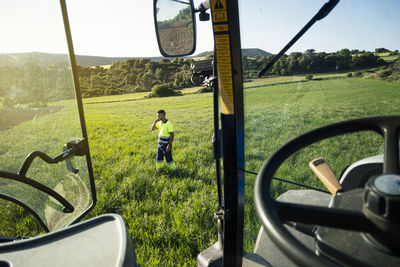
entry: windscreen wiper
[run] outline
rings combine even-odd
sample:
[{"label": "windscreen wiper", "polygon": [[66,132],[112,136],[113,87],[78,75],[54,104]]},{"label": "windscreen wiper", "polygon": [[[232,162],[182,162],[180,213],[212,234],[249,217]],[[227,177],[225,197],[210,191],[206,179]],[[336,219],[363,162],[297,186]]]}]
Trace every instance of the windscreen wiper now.
[{"label": "windscreen wiper", "polygon": [[296,35],[275,57],[262,69],[259,71],[258,76],[259,78],[268,71],[279,58],[305,33],[315,22],[322,19],[326,17],[337,4],[340,0],[330,0],[330,1],[324,4],[324,5],[318,12]]},{"label": "windscreen wiper", "polygon": [[[64,206],[63,207],[62,211],[65,213],[72,213],[74,210],[74,208],[70,202],[69,202],[62,196],[51,188],[48,187],[30,178],[18,174],[0,170],[0,179],[4,178],[12,180],[26,184],[35,188],[42,192],[43,192],[49,195],[55,199],[60,203]],[[12,201],[18,204],[22,203],[24,202],[17,202],[15,201],[16,199],[10,196],[6,196],[0,192],[0,198],[4,198]],[[36,217],[41,221],[40,217],[38,216],[34,216]],[[30,210],[35,214],[34,211]]]},{"label": "windscreen wiper", "polygon": [[[69,159],[73,156],[83,156],[87,154],[87,143],[86,139],[80,138],[76,138],[71,140],[63,146],[63,153],[59,155],[54,158],[49,157],[48,155],[43,152],[39,151],[33,151],[27,156],[18,173],[12,173],[5,171],[0,171],[0,178],[5,178],[24,183],[33,187],[51,196],[59,202],[64,206],[63,211],[65,213],[70,213],[74,211],[74,207],[62,196],[58,193],[52,189],[40,183],[33,179],[26,177],[26,173],[27,173],[34,159],[37,157],[50,164],[54,164],[61,161],[65,161],[68,170],[74,173],[78,173],[80,171],[74,168],[71,163]],[[0,194],[0,198],[1,197],[5,198],[5,196]],[[15,198],[11,200],[15,202]],[[11,199],[8,196],[7,199]],[[41,220],[37,215],[37,217]]]}]

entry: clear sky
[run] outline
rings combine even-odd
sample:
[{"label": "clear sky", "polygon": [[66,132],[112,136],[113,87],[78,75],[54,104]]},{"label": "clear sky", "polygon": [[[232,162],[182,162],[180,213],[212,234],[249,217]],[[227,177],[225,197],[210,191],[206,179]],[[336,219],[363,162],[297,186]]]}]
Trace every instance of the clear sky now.
[{"label": "clear sky", "polygon": [[[85,55],[125,57],[160,56],[154,31],[153,8],[153,0],[67,0],[69,15],[76,54]],[[293,47],[290,51],[304,51],[310,47],[318,51],[332,52],[345,48],[372,51],[379,46],[393,50],[400,49],[400,0],[341,0],[328,17],[316,23]],[[276,53],[305,25],[327,0],[239,0],[240,18],[243,48],[259,48],[269,52]],[[58,1],[50,0],[26,1],[0,0],[0,52],[29,52],[24,50],[50,52],[65,52],[65,40],[62,36],[62,22],[56,17],[60,15]],[[196,53],[213,50],[213,42],[210,22],[197,22],[198,39]],[[201,1],[195,0],[196,6]],[[44,30],[46,34],[39,33]]]}]

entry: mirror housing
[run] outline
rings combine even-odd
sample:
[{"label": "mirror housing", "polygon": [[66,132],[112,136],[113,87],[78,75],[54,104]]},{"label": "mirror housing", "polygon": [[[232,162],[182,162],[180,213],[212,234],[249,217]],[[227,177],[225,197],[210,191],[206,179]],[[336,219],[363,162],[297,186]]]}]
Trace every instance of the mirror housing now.
[{"label": "mirror housing", "polygon": [[153,4],[154,12],[154,21],[158,44],[160,52],[164,57],[174,57],[190,55],[194,53],[196,44],[196,38],[194,9],[192,0],[154,0]]}]

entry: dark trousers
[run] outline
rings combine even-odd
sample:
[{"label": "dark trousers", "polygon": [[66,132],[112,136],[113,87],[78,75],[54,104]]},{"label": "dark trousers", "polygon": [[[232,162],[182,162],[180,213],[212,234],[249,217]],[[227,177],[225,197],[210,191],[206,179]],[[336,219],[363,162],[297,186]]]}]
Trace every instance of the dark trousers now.
[{"label": "dark trousers", "polygon": [[171,150],[168,152],[166,151],[168,144],[160,143],[159,142],[157,146],[156,159],[157,163],[161,163],[164,161],[164,157],[165,157],[167,164],[172,164],[174,161],[172,157],[172,147]]}]

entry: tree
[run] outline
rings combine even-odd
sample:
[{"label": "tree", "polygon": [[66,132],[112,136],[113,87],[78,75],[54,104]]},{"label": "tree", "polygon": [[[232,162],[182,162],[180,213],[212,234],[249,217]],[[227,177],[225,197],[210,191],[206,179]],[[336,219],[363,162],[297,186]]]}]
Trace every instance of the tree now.
[{"label": "tree", "polygon": [[391,52],[391,51],[385,48],[376,48],[375,51],[375,53],[380,53]]},{"label": "tree", "polygon": [[170,59],[166,58],[161,58],[159,62],[162,64],[165,63],[163,64],[167,63],[170,63],[171,62]]},{"label": "tree", "polygon": [[160,68],[157,68],[155,72],[155,76],[158,81],[162,82],[164,81],[165,73],[164,69]]},{"label": "tree", "polygon": [[141,79],[140,83],[142,86],[146,91],[150,91],[154,84],[155,77],[151,74],[150,73],[145,73]]},{"label": "tree", "polygon": [[337,53],[339,57],[338,66],[340,70],[349,69],[350,67],[351,61],[352,63],[352,58],[350,50],[346,48],[344,48],[337,52]]},{"label": "tree", "polygon": [[315,53],[315,50],[313,49],[307,49],[305,52],[305,54],[307,54],[311,55]]},{"label": "tree", "polygon": [[132,85],[136,84],[136,75],[135,73],[131,73],[127,75],[126,76],[125,84],[129,84]]}]

